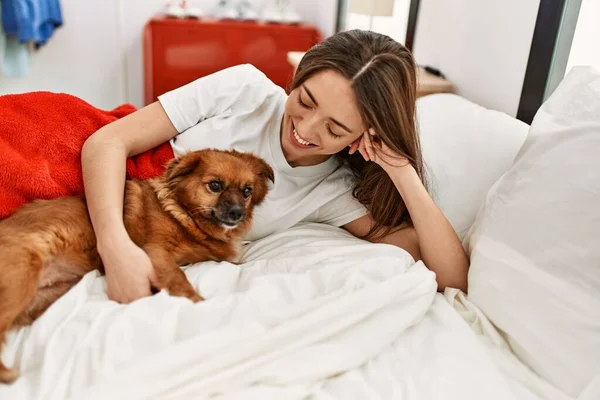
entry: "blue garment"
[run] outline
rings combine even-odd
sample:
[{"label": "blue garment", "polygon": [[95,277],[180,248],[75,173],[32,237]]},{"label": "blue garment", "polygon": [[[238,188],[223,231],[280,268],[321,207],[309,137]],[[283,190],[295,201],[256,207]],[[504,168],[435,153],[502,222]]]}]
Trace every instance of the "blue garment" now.
[{"label": "blue garment", "polygon": [[24,43],[32,41],[39,47],[47,42],[54,32],[55,29],[63,24],[61,8],[58,0],[1,0],[2,12],[2,21],[6,35],[15,35],[20,43]]}]

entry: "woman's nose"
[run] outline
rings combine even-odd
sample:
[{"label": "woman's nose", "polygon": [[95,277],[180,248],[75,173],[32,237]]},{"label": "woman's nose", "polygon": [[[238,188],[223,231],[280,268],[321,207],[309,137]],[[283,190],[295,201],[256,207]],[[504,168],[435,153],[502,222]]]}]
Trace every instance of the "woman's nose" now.
[{"label": "woman's nose", "polygon": [[319,135],[318,136],[319,122],[318,118],[314,113],[313,115],[304,117],[296,127],[298,133],[301,137],[310,142],[314,144],[320,144],[317,143]]}]

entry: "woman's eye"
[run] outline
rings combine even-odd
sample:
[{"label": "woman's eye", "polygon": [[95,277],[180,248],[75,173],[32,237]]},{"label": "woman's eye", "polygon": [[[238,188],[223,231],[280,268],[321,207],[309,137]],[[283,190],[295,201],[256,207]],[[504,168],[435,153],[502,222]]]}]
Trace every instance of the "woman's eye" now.
[{"label": "woman's eye", "polygon": [[250,187],[246,187],[245,189],[244,187],[243,194],[246,199],[247,198],[252,194],[252,189]]},{"label": "woman's eye", "polygon": [[302,99],[300,95],[298,95],[297,100],[298,103],[301,107],[306,108],[310,108],[306,103],[302,101]]},{"label": "woman's eye", "polygon": [[332,136],[335,138],[339,138],[341,136],[336,134],[329,128],[331,127],[327,126],[327,132]]},{"label": "woman's eye", "polygon": [[218,192],[222,191],[222,183],[218,181],[213,181],[208,184],[209,189],[213,192]]}]

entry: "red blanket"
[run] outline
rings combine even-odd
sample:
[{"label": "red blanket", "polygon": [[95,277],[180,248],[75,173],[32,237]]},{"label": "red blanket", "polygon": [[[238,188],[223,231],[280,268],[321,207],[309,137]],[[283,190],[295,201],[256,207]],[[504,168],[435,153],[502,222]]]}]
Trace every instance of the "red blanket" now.
[{"label": "red blanket", "polygon": [[[135,108],[130,105],[123,105],[111,111],[101,110],[71,95],[46,92],[33,92],[24,94],[0,96],[0,220],[9,215],[18,207],[35,199],[47,199],[83,193],[83,186],[80,155],[82,147],[86,139],[104,125],[133,112]],[[174,156],[169,144],[166,143],[156,148],[131,158],[127,162],[127,178],[145,179],[159,175],[163,172],[165,164]]]}]

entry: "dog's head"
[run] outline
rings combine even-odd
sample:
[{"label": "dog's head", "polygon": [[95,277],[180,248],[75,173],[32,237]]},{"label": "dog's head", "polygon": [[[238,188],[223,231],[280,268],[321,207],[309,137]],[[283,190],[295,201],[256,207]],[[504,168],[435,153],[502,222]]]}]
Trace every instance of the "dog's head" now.
[{"label": "dog's head", "polygon": [[274,174],[272,169],[264,160],[249,153],[243,153],[231,150],[225,151],[209,149],[191,152],[171,161],[168,165],[165,174],[166,184],[175,200],[182,207],[206,230],[213,231],[217,229],[248,231],[251,224],[253,209],[263,201],[269,189],[269,181],[274,182]]}]

